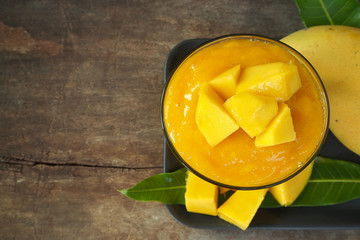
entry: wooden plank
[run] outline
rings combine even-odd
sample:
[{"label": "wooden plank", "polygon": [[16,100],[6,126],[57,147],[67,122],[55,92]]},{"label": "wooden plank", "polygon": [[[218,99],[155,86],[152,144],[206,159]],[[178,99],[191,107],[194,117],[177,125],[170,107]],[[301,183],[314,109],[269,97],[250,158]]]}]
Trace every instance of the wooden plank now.
[{"label": "wooden plank", "polygon": [[[143,218],[166,219],[171,222],[170,217],[163,205],[154,203],[138,203],[126,198],[116,190],[131,186],[144,177],[153,175],[161,171],[161,169],[147,169],[141,170],[91,167],[57,166],[49,166],[40,164],[35,166],[12,164],[0,164],[0,213],[1,239],[106,239],[110,237],[118,239],[127,239],[130,235],[140,237],[139,233],[147,229],[141,229],[141,225],[148,222]],[[153,226],[149,225],[145,228],[155,227],[155,222]]]},{"label": "wooden plank", "polygon": [[215,239],[237,239],[241,238],[258,239],[322,239],[327,236],[333,239],[358,239],[359,230],[339,230],[335,232],[331,230],[313,231],[289,230],[285,231],[271,230],[255,230],[249,229],[245,233],[238,229],[208,230],[193,229],[182,225],[171,217],[164,205],[152,202],[137,202],[129,199],[117,192],[117,189],[128,188],[144,178],[159,173],[162,169],[130,169],[91,167],[67,166],[51,166],[40,164],[32,166],[17,164],[8,164],[0,163],[0,231],[1,239],[90,239]]},{"label": "wooden plank", "polygon": [[[72,163],[111,166],[133,167],[138,166],[161,166],[162,142],[162,133],[159,114],[163,64],[167,54],[176,43],[189,38],[212,37],[237,32],[252,32],[278,37],[301,27],[295,4],[282,1],[273,1],[271,9],[263,7],[261,1],[227,2],[223,3],[215,1],[144,1],[140,2],[116,1],[96,1],[91,3],[68,1],[47,1],[43,2],[11,1],[3,4],[0,10],[1,21],[6,28],[1,37],[8,40],[0,49],[0,62],[2,66],[2,72],[0,80],[0,156],[29,161],[60,163]],[[282,14],[274,15],[274,9],[278,9]]]}]

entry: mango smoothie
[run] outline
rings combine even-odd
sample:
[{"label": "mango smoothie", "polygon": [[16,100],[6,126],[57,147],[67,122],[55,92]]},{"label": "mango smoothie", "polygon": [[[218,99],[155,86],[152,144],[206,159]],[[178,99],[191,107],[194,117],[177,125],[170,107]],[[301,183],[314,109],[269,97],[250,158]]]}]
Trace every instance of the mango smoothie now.
[{"label": "mango smoothie", "polygon": [[[328,111],[327,98],[322,84],[317,74],[304,58],[284,44],[266,38],[253,36],[238,36],[234,35],[217,39],[204,45],[191,53],[176,69],[164,89],[162,101],[162,122],[168,142],[175,154],[183,164],[200,177],[218,185],[237,189],[252,189],[270,186],[288,179],[306,167],[318,151],[325,137],[328,126]],[[241,65],[241,71],[250,67],[275,62],[291,63],[297,67],[301,82],[301,88],[288,100],[284,101],[290,109],[294,129],[296,133],[296,140],[272,146],[261,147],[254,145],[255,138],[248,135],[241,127],[215,146],[209,145],[195,121],[196,108],[201,86],[210,81],[220,74],[237,65]]]}]

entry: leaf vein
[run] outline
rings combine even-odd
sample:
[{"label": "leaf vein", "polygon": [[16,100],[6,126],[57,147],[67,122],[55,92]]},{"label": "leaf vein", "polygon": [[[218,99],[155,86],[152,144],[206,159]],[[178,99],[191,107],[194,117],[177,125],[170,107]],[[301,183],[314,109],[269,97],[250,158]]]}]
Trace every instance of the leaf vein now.
[{"label": "leaf vein", "polygon": [[327,18],[330,23],[330,25],[334,25],[334,23],[331,17],[330,16],[330,15],[325,5],[323,0],[319,0],[319,2],[321,6],[321,7],[325,14]]},{"label": "leaf vein", "polygon": [[175,189],[180,189],[185,188],[185,185],[182,186],[172,187],[155,188],[149,189],[150,188],[146,189],[129,189],[128,192],[133,192],[131,193],[138,192],[145,192],[160,191]]}]

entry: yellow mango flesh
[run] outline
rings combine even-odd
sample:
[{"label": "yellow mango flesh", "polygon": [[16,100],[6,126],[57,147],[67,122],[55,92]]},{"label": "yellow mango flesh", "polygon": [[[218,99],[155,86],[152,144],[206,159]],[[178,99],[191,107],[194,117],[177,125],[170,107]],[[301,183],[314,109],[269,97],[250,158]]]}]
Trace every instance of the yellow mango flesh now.
[{"label": "yellow mango flesh", "polygon": [[227,112],[223,106],[223,101],[216,93],[208,84],[204,84],[201,88],[196,109],[195,118],[196,123],[200,131],[203,135],[210,146],[214,146],[222,141],[231,134],[236,131],[239,127],[236,123]]},{"label": "yellow mango flesh", "polygon": [[243,230],[246,230],[251,222],[262,202],[268,189],[262,189],[258,190],[245,191],[238,190],[223,204],[218,208],[218,216],[222,219],[237,226]]},{"label": "yellow mango flesh", "polygon": [[293,141],[296,139],[296,134],[294,130],[294,127],[291,115],[290,108],[284,103],[279,103],[279,109],[278,113],[274,119],[270,122],[266,130],[255,138],[255,146],[260,147],[265,147],[272,146]]},{"label": "yellow mango flesh", "polygon": [[285,62],[277,62],[273,63],[265,64],[253,66],[245,69],[242,73],[239,80],[236,91],[237,93],[244,92],[251,92],[273,97],[277,98],[275,100],[285,101],[289,100],[294,93],[301,87],[301,82],[298,70],[296,65],[284,63]]},{"label": "yellow mango flesh", "polygon": [[209,82],[209,83],[223,99],[227,99],[231,97],[235,94],[236,89],[236,85],[240,74],[241,69],[240,65],[237,65],[221,74],[210,81]]},{"label": "yellow mango flesh", "polygon": [[297,175],[291,179],[283,183],[276,186],[270,188],[270,192],[280,205],[284,206],[288,206],[292,204],[297,198],[303,190],[305,187],[311,175],[313,167],[314,162],[313,162],[307,166],[304,170]]},{"label": "yellow mango flesh", "polygon": [[278,105],[275,98],[244,92],[235,95],[226,101],[224,105],[227,110],[240,127],[252,138],[261,133],[265,130],[270,121],[275,117],[278,111]]},{"label": "yellow mango flesh", "polygon": [[338,26],[334,25],[328,26],[324,25],[322,26],[317,26],[304,29],[291,34],[280,41],[282,41],[294,48],[310,61],[320,76],[327,92],[330,104],[330,129],[339,140],[347,147],[354,152],[360,155],[360,129],[359,125],[360,117],[360,38],[360,29],[346,26]]},{"label": "yellow mango flesh", "polygon": [[188,172],[186,187],[185,198],[185,204],[187,211],[192,212],[216,216],[217,215],[218,193],[218,186],[210,183],[198,177],[192,173]]}]

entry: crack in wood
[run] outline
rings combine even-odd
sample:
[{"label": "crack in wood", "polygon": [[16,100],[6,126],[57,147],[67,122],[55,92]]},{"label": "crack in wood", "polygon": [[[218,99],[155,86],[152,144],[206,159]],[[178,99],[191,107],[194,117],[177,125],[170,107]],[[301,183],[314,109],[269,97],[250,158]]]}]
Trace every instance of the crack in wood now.
[{"label": "crack in wood", "polygon": [[[97,168],[116,169],[129,170],[136,170],[157,169],[161,169],[164,167],[162,166],[154,166],[132,167],[124,166],[102,165],[83,164],[73,163],[59,163],[43,162],[24,159],[9,157],[0,156],[0,164],[20,165],[21,166],[27,165],[28,166],[37,166],[41,165],[46,166],[52,166],[57,167],[55,166],[72,167],[76,167]],[[5,170],[1,168],[0,168],[0,170]]]}]

